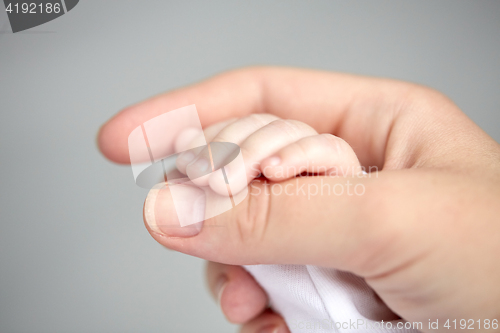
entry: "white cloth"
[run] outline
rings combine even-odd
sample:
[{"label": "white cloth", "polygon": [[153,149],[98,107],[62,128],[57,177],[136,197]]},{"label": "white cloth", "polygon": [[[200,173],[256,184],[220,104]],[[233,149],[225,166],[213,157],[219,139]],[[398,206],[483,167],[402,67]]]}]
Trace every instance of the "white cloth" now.
[{"label": "white cloth", "polygon": [[270,305],[275,311],[283,316],[292,333],[369,332],[420,332],[415,329],[404,329],[406,323],[408,328],[410,323],[408,323],[398,318],[380,299],[361,277],[337,270],[307,265],[250,265],[245,267],[266,291],[270,299]]}]

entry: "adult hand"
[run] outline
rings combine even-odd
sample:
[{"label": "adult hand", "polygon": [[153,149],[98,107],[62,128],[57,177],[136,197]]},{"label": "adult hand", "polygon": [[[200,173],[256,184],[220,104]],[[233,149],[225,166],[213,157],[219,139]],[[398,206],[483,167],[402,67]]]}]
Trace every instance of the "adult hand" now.
[{"label": "adult hand", "polygon": [[[472,122],[448,99],[436,91],[409,83],[316,71],[278,68],[251,68],[227,73],[195,85],[158,96],[123,110],[101,128],[98,140],[102,153],[117,163],[129,163],[127,137],[132,130],[143,122],[167,111],[195,103],[204,127],[226,119],[256,113],[268,113],[305,122],[321,133],[331,133],[342,138],[353,147],[362,165],[380,170],[369,177],[348,179],[352,185],[362,184],[364,195],[317,195],[311,198],[299,191],[294,195],[264,194],[265,183],[252,184],[247,198],[232,210],[205,221],[201,233],[190,237],[172,237],[154,232],[146,225],[153,238],[168,248],[222,264],[209,263],[207,281],[216,295],[224,285],[220,301],[224,313],[233,322],[245,323],[243,332],[256,332],[264,326],[284,326],[282,319],[265,309],[266,294],[242,268],[234,265],[251,264],[311,264],[345,270],[363,277],[393,311],[408,321],[423,322],[424,332],[428,321],[438,319],[441,325],[448,319],[481,320],[481,330],[487,320],[500,319],[500,261],[500,146]],[[346,178],[306,177],[289,181],[292,187],[314,185],[321,181],[330,185],[346,184]],[[172,216],[162,215],[155,218],[167,220]]]}]

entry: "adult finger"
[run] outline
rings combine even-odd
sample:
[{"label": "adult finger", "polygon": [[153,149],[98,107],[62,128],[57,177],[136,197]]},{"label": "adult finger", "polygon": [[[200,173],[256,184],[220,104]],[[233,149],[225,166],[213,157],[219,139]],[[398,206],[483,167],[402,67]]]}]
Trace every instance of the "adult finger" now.
[{"label": "adult finger", "polygon": [[[245,200],[232,209],[212,218],[206,219],[203,223],[181,227],[177,219],[173,201],[168,187],[151,190],[146,200],[144,209],[146,226],[154,238],[163,245],[171,249],[208,260],[229,264],[312,264],[338,268],[356,272],[359,257],[353,262],[354,257],[361,254],[366,257],[375,253],[366,251],[375,241],[384,243],[386,237],[402,229],[396,228],[388,234],[390,216],[380,219],[369,210],[375,204],[366,199],[379,200],[381,193],[381,179],[357,178],[304,177],[289,180],[269,186],[266,182],[256,181],[249,186],[249,194]],[[205,208],[198,207],[186,207],[187,213]],[[402,186],[408,185],[402,177],[396,184]],[[384,182],[390,182],[398,176],[393,175],[389,178],[384,177]],[[367,212],[374,216],[363,216]],[[358,191],[358,195],[353,195],[354,191]]]},{"label": "adult finger", "polygon": [[268,309],[261,314],[257,317],[246,323],[242,327],[239,333],[288,333],[290,332],[285,322],[282,317],[272,311],[273,310]]},{"label": "adult finger", "polygon": [[234,117],[240,117],[253,113],[270,113],[282,118],[291,118],[307,123],[321,133],[330,133],[343,138],[353,147],[362,164],[382,167],[387,160],[390,168],[406,167],[430,160],[430,156],[449,156],[449,144],[443,141],[453,129],[467,127],[467,131],[461,131],[454,142],[469,150],[472,138],[486,135],[443,96],[428,89],[404,82],[319,71],[284,68],[250,68],[225,73],[198,84],[157,96],[121,111],[103,126],[99,132],[98,143],[103,154],[114,162],[129,163],[127,140],[132,130],[146,121],[165,112],[191,104],[196,104],[203,127]]},{"label": "adult finger", "polygon": [[248,272],[240,266],[228,265],[212,262],[207,262],[206,274],[207,282],[212,294],[219,304],[228,321],[241,324],[247,322],[258,315],[263,312],[268,303],[268,301],[266,293]]},{"label": "adult finger", "polygon": [[[456,175],[450,172],[424,169],[387,171],[355,177],[300,177],[277,183],[267,184],[259,179],[250,184],[248,197],[232,209],[204,221],[201,228],[194,227],[188,235],[176,234],[169,226],[175,218],[174,213],[146,216],[145,223],[152,236],[163,245],[171,249],[208,260],[229,264],[309,264],[349,271],[364,277],[375,276],[422,256],[439,242],[429,235],[440,235],[445,233],[444,226],[439,220],[444,218],[441,207],[453,204],[457,211],[461,208],[455,203],[449,203],[449,197],[458,198],[456,202],[473,202],[479,193],[463,191],[464,181],[472,187],[477,183],[477,179],[464,180],[461,184],[456,182]],[[162,195],[152,189],[146,201],[145,211],[174,206],[165,195],[161,201],[151,199]],[[420,247],[411,246],[415,239],[419,239]],[[480,203],[486,210],[490,203]],[[422,210],[428,218],[421,218]],[[460,250],[468,248],[465,243]],[[155,223],[160,227],[155,230]]]}]

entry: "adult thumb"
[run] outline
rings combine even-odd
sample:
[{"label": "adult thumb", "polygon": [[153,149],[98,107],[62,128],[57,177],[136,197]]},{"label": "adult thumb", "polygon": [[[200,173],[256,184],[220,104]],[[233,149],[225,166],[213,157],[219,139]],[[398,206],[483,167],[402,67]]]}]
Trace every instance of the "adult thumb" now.
[{"label": "adult thumb", "polygon": [[382,241],[383,227],[379,224],[375,231],[373,218],[368,220],[365,207],[374,207],[368,201],[377,196],[378,179],[369,174],[346,178],[329,176],[298,177],[279,183],[271,183],[258,179],[249,184],[247,197],[233,208],[223,213],[200,222],[181,227],[179,216],[179,208],[189,217],[199,216],[201,209],[207,209],[205,200],[193,198],[199,193],[195,190],[184,189],[185,197],[191,198],[184,203],[174,202],[172,194],[174,187],[162,186],[151,189],[144,206],[144,221],[151,235],[161,244],[171,249],[208,260],[232,265],[265,264],[310,264],[337,268],[351,271],[355,273],[362,261],[370,259],[364,254],[373,252],[370,248]]}]

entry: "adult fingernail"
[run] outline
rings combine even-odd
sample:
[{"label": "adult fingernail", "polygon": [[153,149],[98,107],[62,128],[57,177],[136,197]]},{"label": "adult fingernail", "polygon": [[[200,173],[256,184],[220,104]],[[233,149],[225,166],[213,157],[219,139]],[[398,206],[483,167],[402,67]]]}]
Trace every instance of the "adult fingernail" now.
[{"label": "adult fingernail", "polygon": [[227,286],[228,280],[227,276],[223,275],[220,277],[219,277],[216,283],[215,288],[215,294],[217,298],[217,302],[220,307],[222,295],[226,286]]},{"label": "adult fingernail", "polygon": [[153,187],[147,196],[144,208],[144,215],[146,222],[152,231],[159,234],[172,237],[191,237],[196,235],[201,231],[205,212],[205,196],[203,191],[198,188],[180,185],[176,185],[171,188],[163,184]]},{"label": "adult fingernail", "polygon": [[277,326],[273,325],[269,325],[262,328],[257,332],[260,333],[277,333],[279,328]]}]

